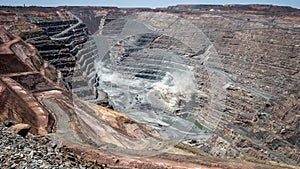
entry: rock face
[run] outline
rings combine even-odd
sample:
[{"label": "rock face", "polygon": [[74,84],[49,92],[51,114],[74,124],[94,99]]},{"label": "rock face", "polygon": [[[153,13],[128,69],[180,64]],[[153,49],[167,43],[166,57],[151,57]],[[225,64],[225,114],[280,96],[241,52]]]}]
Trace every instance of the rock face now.
[{"label": "rock face", "polygon": [[[166,128],[165,124],[179,126],[180,122],[176,123],[169,119],[180,117],[192,117],[190,111],[194,114],[201,124],[213,131],[213,135],[207,142],[203,143],[203,138],[196,140],[195,146],[210,154],[220,157],[237,157],[243,155],[264,159],[287,162],[293,164],[299,164],[299,142],[295,140],[299,132],[297,128],[299,121],[299,51],[299,28],[297,24],[299,20],[299,11],[293,8],[268,6],[242,6],[238,5],[228,6],[181,6],[158,9],[161,13],[139,11],[133,14],[128,9],[128,14],[121,9],[108,10],[107,14],[103,14],[99,33],[96,40],[99,46],[100,59],[96,60],[97,82],[98,89],[107,92],[111,101],[114,109],[123,112],[136,119],[140,119],[148,125],[162,132]],[[176,94],[171,92],[169,87],[176,88],[176,70],[182,70],[186,73],[189,68],[192,76],[188,76],[182,72],[178,73],[188,78],[185,84],[191,84],[195,86],[198,92],[192,103],[180,98],[181,106],[177,105]],[[158,82],[165,86],[165,90],[156,92],[157,99],[151,96],[155,91]],[[92,9],[96,16],[102,10]],[[187,122],[181,130],[190,129]],[[183,29],[187,27],[193,34]],[[186,32],[180,36],[180,31]]]},{"label": "rock face", "polygon": [[[226,157],[236,157],[241,153],[263,159],[271,159],[295,164],[299,164],[299,142],[292,141],[289,134],[296,136],[299,131],[297,127],[299,123],[299,80],[300,76],[299,71],[299,52],[293,52],[299,50],[299,28],[296,23],[299,21],[299,12],[294,10],[295,14],[287,16],[288,20],[278,18],[274,15],[269,16],[261,11],[258,15],[249,14],[249,11],[239,11],[239,14],[232,12],[225,11],[220,13],[205,14],[197,17],[193,15],[191,22],[204,31],[207,36],[212,40],[221,60],[222,67],[219,67],[219,62],[213,66],[216,71],[221,71],[229,81],[226,87],[226,94],[225,109],[223,109],[222,118],[215,136],[211,137],[211,142],[202,147],[207,151],[217,156]],[[209,20],[214,20],[213,24],[208,24]],[[264,15],[269,17],[260,18],[259,15]],[[289,133],[283,133],[288,128]],[[278,13],[283,14],[285,10]],[[284,108],[279,111],[279,107]],[[232,24],[225,24],[227,22]]]},{"label": "rock face", "polygon": [[[39,59],[34,50],[30,46],[23,42],[20,38],[9,33],[5,29],[1,28],[1,58],[4,60],[1,65],[1,101],[1,120],[6,121],[4,120],[10,119],[23,123],[31,124],[33,132],[41,134],[45,134],[48,127],[52,128],[51,127],[52,120],[52,116],[48,114],[45,110],[36,100],[31,93],[35,90],[34,85],[32,85],[32,81],[34,77],[39,75],[38,71],[40,67]],[[46,82],[48,80],[42,79]],[[19,81],[20,83],[16,82]]]},{"label": "rock face", "polygon": [[24,137],[27,135],[31,127],[29,126],[31,125],[25,124],[17,124],[12,126],[9,128],[9,132],[10,131],[13,133],[18,134]]},{"label": "rock face", "polygon": [[[32,133],[46,135],[44,134],[56,132],[50,135],[55,139],[83,144],[90,144],[98,146],[102,146],[103,142],[119,146],[125,150],[128,148],[134,148],[141,149],[148,144],[152,143],[156,144],[160,143],[160,135],[151,129],[121,114],[97,105],[91,105],[78,99],[78,97],[66,90],[60,87],[58,82],[56,83],[47,78],[45,74],[47,67],[36,66],[32,63],[35,57],[30,58],[30,47],[19,38],[11,34],[4,29],[1,29],[2,49],[3,57],[8,56],[11,60],[15,61],[20,70],[14,69],[4,61],[1,78],[1,86],[2,110],[0,116],[2,122],[9,119],[19,123],[25,123],[30,124]],[[108,148],[114,150],[113,145]]]},{"label": "rock face", "polygon": [[[180,25],[181,29],[158,25],[155,24],[162,19],[168,20],[167,24],[172,22],[176,19],[166,14],[166,18],[162,18],[157,15],[150,12],[135,16],[129,16],[125,18],[116,19],[104,25],[101,35],[99,35],[94,38],[97,44],[104,44],[98,47],[99,57],[95,63],[97,75],[97,83],[98,89],[107,93],[115,110],[122,112],[135,119],[138,119],[149,126],[157,130],[165,137],[178,141],[185,138],[200,140],[205,140],[209,138],[211,133],[200,129],[188,120],[191,119],[198,119],[200,109],[210,109],[213,105],[208,105],[202,108],[201,102],[208,102],[208,94],[202,87],[207,81],[198,81],[194,75],[197,74],[208,74],[207,70],[200,66],[204,61],[191,59],[188,55],[192,56],[210,45],[208,40],[204,34],[200,31],[194,30],[188,25]],[[207,117],[201,116],[208,121],[201,123],[213,131],[218,123],[218,117],[211,116]],[[186,30],[192,31],[196,38],[192,40],[202,43],[200,45],[194,44],[187,45],[187,40],[193,37]],[[149,23],[144,19],[149,17]],[[209,50],[213,53],[213,48]]]},{"label": "rock face", "polygon": [[51,18],[41,15],[30,16],[25,13],[23,14],[19,14],[19,17],[23,19],[24,21],[34,25],[38,26],[39,30],[38,32],[34,31],[21,33],[20,36],[28,43],[34,45],[39,52],[43,60],[54,66],[61,74],[67,88],[73,88],[70,85],[76,63],[76,57],[75,57],[79,50],[83,47],[83,43],[87,41],[87,29],[84,23],[78,18],[72,14],[63,10],[56,13]]},{"label": "rock face", "polygon": [[[252,157],[261,160],[270,160],[296,165],[300,164],[299,138],[300,110],[300,80],[299,29],[300,13],[297,9],[264,5],[232,5],[224,6],[202,5],[180,5],[172,7],[155,9],[128,9],[92,7],[26,8],[1,8],[0,51],[1,64],[0,69],[0,122],[10,119],[20,123],[25,123],[31,126],[30,131],[39,134],[48,134],[55,140],[63,141],[75,151],[84,152],[85,148],[75,144],[90,145],[101,149],[86,154],[86,158],[91,158],[99,153],[107,153],[107,158],[100,158],[110,164],[115,156],[102,150],[121,154],[142,155],[155,155],[162,152],[167,146],[169,151],[183,151],[172,147],[179,142],[189,145],[189,152],[199,151],[207,156],[214,156],[223,158]],[[144,162],[161,159],[167,166],[180,164],[171,162],[181,157],[186,165],[194,166],[206,163],[193,158],[189,163],[185,156],[175,156],[167,153],[160,157],[138,159],[134,162],[119,156],[122,166],[142,166],[162,167],[157,163],[152,164]],[[208,163],[212,164],[219,159],[213,158]],[[22,39],[7,31],[20,35]]]}]

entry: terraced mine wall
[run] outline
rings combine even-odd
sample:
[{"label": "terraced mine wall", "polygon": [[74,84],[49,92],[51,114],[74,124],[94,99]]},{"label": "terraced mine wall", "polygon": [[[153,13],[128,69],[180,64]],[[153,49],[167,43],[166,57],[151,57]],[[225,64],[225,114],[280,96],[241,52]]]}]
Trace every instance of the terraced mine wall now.
[{"label": "terraced mine wall", "polygon": [[[299,163],[299,143],[295,142],[285,134],[281,133],[282,128],[288,128],[291,135],[298,135],[299,131],[297,128],[299,120],[295,120],[299,115],[299,65],[299,52],[292,52],[299,49],[299,28],[294,24],[299,21],[297,16],[298,12],[290,14],[296,17],[289,19],[289,23],[283,22],[279,18],[272,20],[275,15],[284,15],[286,10],[284,8],[282,11],[268,17],[268,12],[262,13],[263,17],[261,18],[256,15],[251,15],[247,12],[240,14],[232,11],[224,14],[213,13],[206,15],[204,14],[198,17],[194,15],[190,16],[184,16],[187,18],[191,17],[191,21],[198,27],[204,31],[214,44],[223,64],[223,70],[216,66],[215,68],[222,71],[232,81],[226,87],[226,106],[220,123],[222,139],[219,137],[211,137],[216,144],[207,146],[211,153],[221,156],[234,156],[241,152],[260,158],[284,159],[292,163]],[[279,107],[285,107],[286,111],[275,111]],[[222,142],[219,148],[221,152],[211,147],[217,147],[218,143]],[[291,119],[285,119],[285,114],[290,114]],[[213,20],[212,24],[206,24]],[[286,100],[290,101],[288,106]],[[283,153],[284,149],[288,150]],[[228,22],[232,24],[225,24]]]},{"label": "terraced mine wall", "polygon": [[[300,79],[299,32],[300,12],[296,8],[254,5],[250,6],[182,6],[149,10],[147,9],[90,8],[76,7],[47,9],[49,13],[59,13],[50,17],[38,10],[29,15],[28,9],[19,9],[17,17],[10,13],[5,13],[7,19],[4,24],[19,22],[23,24],[12,24],[11,28],[27,42],[35,46],[39,51],[44,61],[44,69],[54,64],[56,78],[63,77],[62,84],[80,98],[89,102],[99,104],[121,112],[151,128],[149,131],[139,127],[146,135],[152,130],[157,131],[160,136],[172,138],[210,155],[223,158],[242,157],[252,157],[262,160],[271,160],[296,165],[300,162],[299,140],[300,108],[299,102],[300,92],[299,83]],[[99,145],[110,139],[96,141],[101,138],[94,134],[101,131],[101,127],[92,129],[85,125],[95,116],[87,105],[79,102],[80,113],[71,117],[65,116],[66,120],[74,120],[74,125],[83,124],[85,133],[93,133],[92,136],[83,136],[78,132],[70,131],[78,134],[74,138],[59,129],[73,127],[56,124],[59,131],[57,137],[64,137],[67,141],[76,140],[82,144],[88,138]],[[66,106],[58,104],[66,99],[70,109],[72,100],[70,95],[53,95],[49,98],[43,99],[43,95],[37,92],[36,96],[47,111],[52,112],[59,111],[63,116]],[[107,133],[115,145],[125,144],[130,150],[137,141],[128,142],[126,136],[121,144],[115,139],[122,136]],[[38,85],[33,85],[31,89],[23,85],[19,77],[10,77],[33,94]],[[116,121],[109,123],[117,132],[122,128],[130,129],[121,125],[117,127],[114,122],[120,123],[119,115],[113,117]],[[27,72],[31,69],[26,66],[17,71]],[[101,125],[103,121],[96,120],[89,124]],[[106,118],[105,113],[101,112],[96,115]],[[1,88],[2,93],[6,92],[5,84]],[[157,135],[151,134],[151,141]],[[50,122],[43,127],[54,125]],[[126,124],[134,124],[128,119]],[[82,119],[76,122],[77,115]],[[130,130],[122,133],[132,134]],[[90,15],[96,22],[91,22]],[[183,85],[183,92],[178,92]],[[26,30],[24,25],[32,29]],[[88,32],[94,35],[88,37]],[[60,97],[54,102],[54,97]],[[54,103],[61,109],[56,109]],[[8,96],[3,93],[2,98]],[[190,25],[188,31],[186,25]]]},{"label": "terraced mine wall", "polygon": [[[34,20],[25,16],[22,16],[25,20],[40,27],[43,31],[42,33],[38,33],[34,36],[30,33],[21,35],[24,40],[29,43],[35,46],[39,51],[43,59],[60,71],[66,82],[69,82],[68,78],[71,78],[73,75],[74,69],[76,65],[76,58],[75,56],[82,47],[82,44],[88,40],[86,26],[77,19],[68,20],[64,21],[51,21],[53,20],[48,21],[45,19],[41,18]],[[69,86],[70,88],[73,86]]]},{"label": "terraced mine wall", "polygon": [[75,56],[80,49],[82,48],[82,44],[87,40],[87,30],[85,25],[78,18],[74,17],[71,13],[63,11],[56,11],[51,8],[42,8],[34,7],[32,12],[29,8],[15,7],[7,7],[4,11],[9,17],[2,20],[6,22],[3,26],[21,36],[23,40],[33,45],[38,49],[43,61],[47,61],[49,66],[50,65],[54,66],[62,75],[67,83],[67,77],[72,76],[74,69],[76,60]]},{"label": "terraced mine wall", "polygon": [[[70,13],[63,10],[62,9],[58,16],[55,12],[53,15],[55,17],[49,17],[54,10],[45,14],[42,9],[37,8],[36,13],[38,14],[33,14],[22,8],[17,8],[21,11],[17,15],[22,20],[28,24],[34,25],[37,29],[26,30],[20,33],[19,33],[23,40],[35,46],[39,53],[44,63],[44,67],[49,69],[48,74],[52,74],[51,79],[55,81],[60,80],[60,84],[70,90],[74,90],[74,94],[76,94],[83,99],[97,103],[97,94],[94,87],[95,79],[95,73],[93,67],[94,60],[97,55],[97,51],[93,42],[92,37],[90,37],[85,23],[83,23],[81,19]],[[98,103],[109,107],[108,101],[102,101]]]},{"label": "terraced mine wall", "polygon": [[[24,123],[29,124],[32,133],[42,135],[47,135],[55,141],[61,142],[72,143],[88,146],[100,147],[105,145],[107,149],[111,151],[125,154],[126,150],[132,150],[134,155],[141,154],[140,150],[152,147],[154,149],[163,147],[161,143],[162,138],[159,134],[150,128],[126,116],[112,110],[84,101],[74,94],[60,86],[60,81],[52,81],[46,75],[48,67],[41,63],[35,64],[38,60],[38,53],[36,49],[25,42],[19,37],[10,33],[1,27],[0,32],[1,43],[0,45],[1,51],[0,55],[3,62],[1,65],[0,87],[1,91],[1,104],[0,121],[6,121],[11,120],[15,123]],[[15,66],[11,66],[14,62]]]},{"label": "terraced mine wall", "polygon": [[[177,62],[181,62],[187,66],[195,67],[193,77],[201,89],[208,94],[208,98],[196,99],[195,105],[201,105],[198,110],[191,111],[199,113],[198,121],[208,128],[212,128],[211,122],[219,123],[208,141],[204,143],[200,140],[194,139],[187,142],[210,154],[220,157],[229,157],[250,156],[260,159],[269,159],[277,161],[284,161],[295,164],[299,164],[299,143],[295,139],[299,132],[297,128],[299,121],[299,51],[299,28],[296,24],[299,20],[299,11],[289,7],[259,6],[231,6],[219,8],[212,6],[204,10],[190,11],[199,7],[184,7],[183,11],[163,9],[156,9],[164,13],[142,12],[133,14],[135,19],[146,25],[153,20],[152,26],[159,29],[166,25],[170,27],[177,24],[178,28],[179,21],[168,24],[167,20],[173,19],[168,14],[181,16],[187,23],[191,23],[208,38],[211,45],[204,45],[202,49],[194,53],[187,50],[179,52],[187,58],[177,58],[173,55],[162,62],[168,62],[176,69],[180,68]],[[101,30],[99,31],[100,39],[104,37],[111,49],[99,48],[101,61],[98,62],[100,69],[96,69],[98,80],[98,90],[104,90],[108,94],[115,109],[124,113],[131,109],[123,104],[128,101],[128,105],[132,104],[135,111],[141,103],[140,109],[147,113],[147,102],[141,91],[145,91],[146,84],[142,85],[142,89],[137,89],[137,83],[133,86],[127,85],[135,81],[152,81],[150,85],[167,77],[166,70],[168,66],[161,63],[161,59],[169,54],[160,57],[159,53],[169,49],[175,50],[177,42],[165,36],[156,35],[143,28],[144,32],[133,28],[136,32],[130,32],[127,26],[134,23],[128,21],[128,15],[120,14],[121,10],[103,16],[103,24],[99,23]],[[175,124],[167,120],[157,121],[151,127],[161,129],[164,124]],[[105,77],[105,72],[100,68],[122,74],[111,79]],[[172,113],[185,118],[189,116],[182,109],[178,109]],[[164,48],[154,55],[144,50],[149,47],[153,52],[155,48]],[[218,99],[214,100],[211,95],[222,93]],[[154,122],[146,118],[145,123],[151,126]],[[140,94],[135,102],[134,89]],[[124,86],[116,79],[126,79]],[[133,113],[131,117],[141,118]],[[149,109],[153,110],[153,106],[152,101]],[[168,114],[166,110],[160,117]],[[284,19],[278,16],[289,16]],[[216,87],[211,87],[217,84],[222,86]],[[212,102],[209,107],[214,109],[207,109],[210,102]],[[95,14],[100,11],[93,9]],[[179,44],[179,49],[185,47]],[[169,42],[171,46],[164,46]],[[164,107],[161,101],[160,108]],[[216,79],[222,79],[218,83]],[[130,91],[127,95],[124,91]],[[209,122],[209,118],[215,119]],[[161,38],[154,42],[157,37]]]}]

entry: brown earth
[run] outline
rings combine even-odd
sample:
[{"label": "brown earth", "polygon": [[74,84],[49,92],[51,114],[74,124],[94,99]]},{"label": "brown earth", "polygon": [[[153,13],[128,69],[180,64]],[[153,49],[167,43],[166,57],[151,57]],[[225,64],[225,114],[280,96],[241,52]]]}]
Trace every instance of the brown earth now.
[{"label": "brown earth", "polygon": [[[36,134],[49,135],[55,140],[63,141],[61,146],[67,146],[66,151],[71,151],[87,159],[107,164],[107,167],[150,168],[296,168],[300,160],[299,146],[300,102],[299,46],[300,14],[299,10],[287,7],[261,6],[257,5],[247,6],[182,6],[157,9],[127,9],[96,7],[23,8],[1,7],[0,12],[0,64],[0,121],[13,120],[17,123],[25,123],[31,126],[30,131]],[[196,145],[179,144],[166,153],[149,157],[139,156],[131,156],[125,153],[127,147],[134,147],[138,150],[149,144],[158,145],[164,139],[159,133],[147,126],[123,114],[101,106],[111,107],[109,98],[98,98],[94,82],[97,76],[91,76],[95,71],[91,63],[97,54],[95,44],[87,34],[97,32],[99,28],[106,32],[108,28],[115,31],[105,33],[120,33],[123,25],[109,25],[110,22],[127,15],[136,15],[142,20],[151,20],[157,13],[167,18],[170,14],[182,17],[192,23],[206,35],[215,47],[219,58],[212,58],[209,64],[231,81],[225,85],[225,107],[209,110],[211,116],[223,114],[220,122],[209,141]],[[105,149],[106,142],[121,148],[118,154],[118,148]],[[154,45],[166,47],[163,40]],[[201,123],[208,123],[207,118],[203,117]],[[186,53],[192,58],[198,54]],[[165,26],[156,24],[157,29]],[[200,116],[204,116],[206,112],[200,112]],[[204,75],[197,77],[206,79]]]}]

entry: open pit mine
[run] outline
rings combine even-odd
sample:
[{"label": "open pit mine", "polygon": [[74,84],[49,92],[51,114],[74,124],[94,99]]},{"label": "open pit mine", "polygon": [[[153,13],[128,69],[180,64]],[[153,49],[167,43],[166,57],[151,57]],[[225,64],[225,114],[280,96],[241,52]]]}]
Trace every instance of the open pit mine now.
[{"label": "open pit mine", "polygon": [[0,7],[0,122],[29,125],[29,133],[50,138],[52,142],[85,159],[94,161],[106,168],[282,168],[297,168],[300,164],[300,10],[296,8],[267,5],[178,5],[164,8],[149,9],[145,8],[91,7]]}]

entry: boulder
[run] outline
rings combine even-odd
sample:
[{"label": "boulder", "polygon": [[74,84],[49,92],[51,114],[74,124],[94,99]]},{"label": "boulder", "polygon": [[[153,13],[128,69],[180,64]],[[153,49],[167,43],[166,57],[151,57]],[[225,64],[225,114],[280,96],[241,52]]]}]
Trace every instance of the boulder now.
[{"label": "boulder", "polygon": [[13,133],[18,134],[24,137],[27,135],[31,127],[29,124],[25,124],[21,123],[19,124],[14,125],[10,127],[9,127],[8,131],[12,132]]}]

